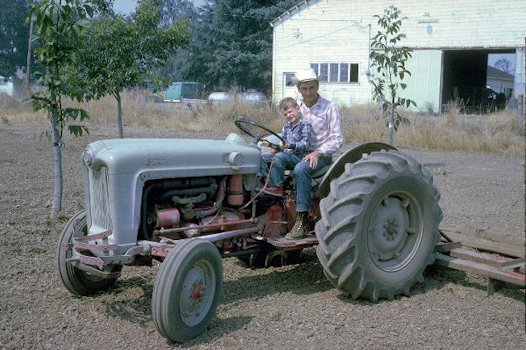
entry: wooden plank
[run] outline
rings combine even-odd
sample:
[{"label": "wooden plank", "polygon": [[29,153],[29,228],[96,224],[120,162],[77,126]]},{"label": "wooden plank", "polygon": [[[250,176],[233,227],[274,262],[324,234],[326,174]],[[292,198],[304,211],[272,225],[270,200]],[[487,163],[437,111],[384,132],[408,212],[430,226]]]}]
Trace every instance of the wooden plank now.
[{"label": "wooden plank", "polygon": [[502,243],[510,245],[519,245],[526,246],[526,242],[524,237],[519,238],[510,236],[503,233],[499,234],[500,233],[491,233],[485,230],[479,230],[465,231],[461,232],[457,230],[447,229],[449,228],[445,227],[440,229],[442,232],[465,235],[471,237],[488,241]]},{"label": "wooden plank", "polygon": [[464,248],[457,248],[459,249],[454,249],[449,252],[449,255],[457,258],[477,262],[483,264],[487,264],[496,268],[500,269],[503,263],[513,261],[516,259],[497,255],[491,255],[487,253],[482,253],[471,250]]},{"label": "wooden plank", "polygon": [[526,248],[524,240],[514,239],[507,237],[502,239],[503,242],[489,240],[487,239],[452,231],[446,230],[441,230],[450,238],[454,241],[460,241],[465,246],[496,253],[519,258],[526,258]]},{"label": "wooden plank", "polygon": [[526,287],[526,275],[510,271],[504,271],[489,265],[453,257],[439,253],[435,253],[435,262],[436,264],[463,271],[470,272],[486,276],[489,278],[513,284],[518,285],[522,287]]}]

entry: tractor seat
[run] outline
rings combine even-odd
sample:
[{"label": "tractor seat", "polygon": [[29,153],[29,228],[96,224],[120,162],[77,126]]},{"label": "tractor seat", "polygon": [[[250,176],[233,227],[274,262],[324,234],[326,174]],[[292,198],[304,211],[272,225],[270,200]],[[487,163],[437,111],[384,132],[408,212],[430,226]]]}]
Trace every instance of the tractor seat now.
[{"label": "tractor seat", "polygon": [[332,163],[320,169],[313,173],[312,177],[313,179],[317,179],[325,175],[325,174],[329,169],[331,167]]}]

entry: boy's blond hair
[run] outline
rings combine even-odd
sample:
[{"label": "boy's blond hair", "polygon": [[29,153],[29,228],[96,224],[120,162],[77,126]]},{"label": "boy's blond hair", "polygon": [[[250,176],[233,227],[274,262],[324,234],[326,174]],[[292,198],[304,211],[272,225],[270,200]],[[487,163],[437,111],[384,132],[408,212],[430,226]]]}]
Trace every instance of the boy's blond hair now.
[{"label": "boy's blond hair", "polygon": [[279,104],[279,109],[280,111],[284,111],[287,108],[296,108],[298,105],[297,101],[294,98],[290,97],[286,97],[282,99]]}]

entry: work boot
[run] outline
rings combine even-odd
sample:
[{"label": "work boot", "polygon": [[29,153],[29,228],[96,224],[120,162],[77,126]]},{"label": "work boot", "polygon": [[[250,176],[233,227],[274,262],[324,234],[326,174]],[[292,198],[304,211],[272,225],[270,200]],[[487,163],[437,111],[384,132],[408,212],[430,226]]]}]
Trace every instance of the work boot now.
[{"label": "work boot", "polygon": [[281,187],[272,187],[268,186],[263,189],[263,193],[279,197],[282,197],[283,195],[283,188]]},{"label": "work boot", "polygon": [[285,237],[288,239],[301,239],[305,237],[308,233],[308,227],[307,212],[298,212],[296,217],[296,221],[294,226],[293,227],[290,232],[287,233]]}]

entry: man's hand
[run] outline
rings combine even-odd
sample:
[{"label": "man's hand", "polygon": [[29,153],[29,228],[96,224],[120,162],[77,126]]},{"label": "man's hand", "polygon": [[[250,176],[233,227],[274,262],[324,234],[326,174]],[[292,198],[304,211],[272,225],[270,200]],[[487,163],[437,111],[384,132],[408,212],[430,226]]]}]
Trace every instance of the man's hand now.
[{"label": "man's hand", "polygon": [[318,150],[316,150],[306,155],[303,159],[304,161],[309,162],[310,167],[314,170],[317,166],[318,160],[321,154]]}]

